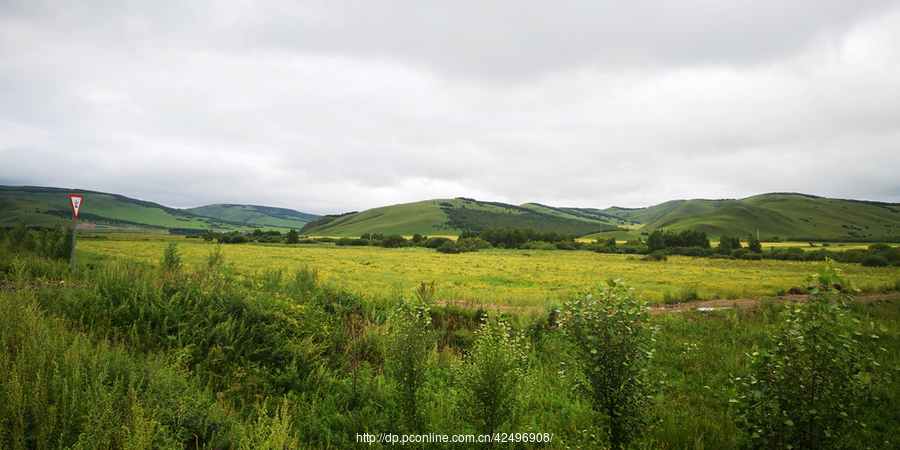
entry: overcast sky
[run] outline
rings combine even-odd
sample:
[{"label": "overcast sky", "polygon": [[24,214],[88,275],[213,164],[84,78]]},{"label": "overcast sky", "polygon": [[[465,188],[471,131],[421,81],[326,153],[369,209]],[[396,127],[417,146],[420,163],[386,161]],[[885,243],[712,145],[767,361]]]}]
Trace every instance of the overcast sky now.
[{"label": "overcast sky", "polygon": [[672,199],[739,198],[767,192],[798,192],[830,197],[900,202],[900,2],[875,0],[527,1],[182,1],[71,1],[3,0],[0,4],[0,184],[53,186],[110,192],[181,208],[227,202],[286,207],[320,215],[423,200],[461,196],[518,204],[529,202],[572,207],[648,206]]}]

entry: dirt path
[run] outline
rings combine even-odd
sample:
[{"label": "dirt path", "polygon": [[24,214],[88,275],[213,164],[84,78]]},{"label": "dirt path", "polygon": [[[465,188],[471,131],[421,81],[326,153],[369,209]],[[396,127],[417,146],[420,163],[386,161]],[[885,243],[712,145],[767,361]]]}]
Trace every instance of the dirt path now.
[{"label": "dirt path", "polygon": [[[667,312],[672,313],[690,310],[706,310],[725,309],[737,307],[746,309],[757,306],[763,297],[749,299],[727,300],[718,300],[698,301],[679,303],[654,305],[651,309],[652,314]],[[858,295],[854,297],[854,301],[866,302],[876,300],[900,297],[900,293],[896,292],[881,294]],[[787,295],[789,296],[765,297],[767,299],[771,299],[778,303],[806,301],[809,297],[808,295]]]},{"label": "dirt path", "polygon": [[[725,300],[711,300],[666,304],[652,304],[650,311],[652,315],[665,312],[673,313],[692,310],[709,311],[720,309],[741,308],[745,309],[755,307],[764,299],[771,299],[778,303],[807,301],[809,295],[789,295],[774,297],[761,297],[745,299]],[[470,303],[463,300],[448,302],[440,301],[435,303],[438,307],[455,306],[470,309],[483,308],[503,312],[518,312],[535,307],[523,306],[513,306],[486,304]],[[860,295],[854,297],[854,301],[866,302],[870,301],[900,297],[900,292],[891,292],[893,293]]]}]

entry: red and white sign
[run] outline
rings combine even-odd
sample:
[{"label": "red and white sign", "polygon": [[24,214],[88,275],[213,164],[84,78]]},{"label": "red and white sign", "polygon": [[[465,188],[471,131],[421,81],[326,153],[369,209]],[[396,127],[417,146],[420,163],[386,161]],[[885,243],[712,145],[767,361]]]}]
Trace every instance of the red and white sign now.
[{"label": "red and white sign", "polygon": [[70,199],[73,211],[74,216],[77,220],[79,212],[79,211],[83,197],[80,195],[70,195]]}]

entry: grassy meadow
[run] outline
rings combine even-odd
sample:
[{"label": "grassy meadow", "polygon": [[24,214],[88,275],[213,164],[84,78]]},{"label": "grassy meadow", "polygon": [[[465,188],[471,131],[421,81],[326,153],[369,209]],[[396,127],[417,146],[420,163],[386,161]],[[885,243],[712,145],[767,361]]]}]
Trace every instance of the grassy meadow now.
[{"label": "grassy meadow", "polygon": [[[0,233],[0,448],[105,449],[172,449],[393,448],[397,445],[365,442],[366,436],[479,435],[485,428],[480,410],[470,407],[474,383],[490,383],[488,392],[505,392],[502,420],[493,431],[514,439],[498,444],[469,443],[407,444],[410,448],[476,449],[481,448],[610,448],[609,418],[594,408],[579,386],[577,353],[556,310],[588,288],[596,294],[604,279],[622,278],[650,303],[686,299],[767,297],[807,283],[806,276],[823,264],[674,257],[662,263],[589,252],[497,250],[448,255],[421,248],[338,247],[331,245],[213,245],[200,240],[151,235],[79,235],[77,270],[71,271],[68,260],[40,257],[30,239]],[[764,299],[758,308],[638,316],[655,330],[651,365],[643,375],[650,396],[641,411],[645,421],[632,447],[655,449],[738,449],[756,441],[733,406],[740,395],[736,378],[748,376],[752,355],[777,348],[772,338],[784,327],[783,305]],[[864,388],[854,392],[853,408],[829,430],[835,437],[827,448],[896,448],[900,440],[900,299],[895,295],[884,300],[851,303],[845,320],[865,346],[846,347],[875,361],[851,376]],[[900,274],[897,268],[868,268],[849,264],[840,266],[847,280],[871,292],[896,291]],[[512,348],[517,348],[514,371],[494,372],[477,362],[493,348]],[[501,308],[499,312],[453,305],[458,301],[534,308]],[[489,323],[504,323],[503,333],[490,334]],[[469,373],[487,374],[479,381]]]},{"label": "grassy meadow", "polygon": [[[731,260],[672,256],[665,262],[643,261],[639,257],[578,251],[492,250],[450,255],[423,248],[340,247],[328,244],[300,245],[295,246],[255,244],[222,247],[240,277],[252,277],[271,271],[291,272],[302,266],[316,267],[323,282],[375,297],[388,298],[409,290],[421,282],[436,281],[435,299],[445,302],[464,301],[470,304],[489,304],[511,306],[532,306],[557,305],[574,293],[597,286],[610,279],[626,279],[651,303],[691,300],[738,299],[783,295],[792,287],[803,285],[806,276],[822,263],[768,260],[756,261]],[[199,265],[215,245],[196,239],[153,236],[107,235],[87,236],[79,241],[79,258],[88,263],[111,257],[130,258],[150,263],[157,261],[168,243],[175,238],[186,264]],[[844,268],[846,276],[866,293],[892,291],[900,280],[900,272],[895,268],[877,268],[849,265]]]}]

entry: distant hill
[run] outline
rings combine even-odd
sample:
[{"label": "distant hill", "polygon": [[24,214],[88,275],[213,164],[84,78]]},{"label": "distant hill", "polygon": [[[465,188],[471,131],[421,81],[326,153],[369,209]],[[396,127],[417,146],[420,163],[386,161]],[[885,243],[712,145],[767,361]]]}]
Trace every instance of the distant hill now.
[{"label": "distant hill", "polygon": [[455,236],[465,229],[481,231],[487,228],[530,228],[542,232],[553,231],[590,239],[603,235],[622,240],[645,236],[655,229],[678,231],[688,229],[703,230],[713,240],[724,234],[745,238],[758,232],[763,240],[829,240],[900,242],[900,204],[853,200],[832,199],[793,193],[771,193],[740,199],[704,200],[674,200],[643,208],[610,207],[606,209],[559,207],[530,203],[515,205],[464,198],[430,200],[382,207],[337,215],[318,216],[283,208],[249,205],[219,204],[181,210],[115,194],[57,188],[25,186],[0,186],[0,227],[11,227],[23,221],[30,226],[52,226],[58,222],[65,226],[71,221],[70,194],[81,194],[85,196],[78,224],[85,227],[113,227],[192,231],[214,230],[218,231],[260,228],[285,230],[298,228],[303,235],[357,237],[365,233],[443,235]]},{"label": "distant hill", "polygon": [[780,238],[794,240],[892,240],[900,237],[900,204],[824,198],[801,194],[764,194],[743,199],[718,201],[698,200],[686,201],[661,214],[644,225],[644,229],[699,229],[712,236],[727,234],[743,238],[758,231],[762,239]]},{"label": "distant hill", "polygon": [[557,231],[591,239],[598,237],[601,227],[605,235],[622,239],[641,237],[656,229],[674,230],[695,229],[705,231],[713,241],[726,233],[743,239],[750,234],[759,234],[762,239],[803,240],[893,241],[900,239],[900,204],[822,198],[805,194],[773,193],[741,199],[699,200],[675,200],[644,208],[563,208],[531,203],[519,206],[460,198],[449,200],[433,200],[378,208],[336,216],[325,216],[309,223],[301,232],[305,234],[339,236],[358,236],[365,233],[444,235],[457,235],[463,229],[483,230],[488,227],[530,227],[539,231]]},{"label": "distant hill", "polygon": [[[221,231],[247,229],[256,227],[277,228],[301,228],[309,216],[295,211],[271,208],[273,215],[265,216],[257,222],[248,219],[236,220],[206,216],[187,210],[172,208],[148,201],[138,200],[116,194],[59,188],[30,186],[0,186],[0,227],[11,227],[23,222],[30,226],[54,226],[57,222],[66,227],[71,223],[72,213],[68,195],[79,194],[85,196],[79,215],[79,226],[98,229],[109,227],[160,230],[172,229]],[[270,224],[279,220],[283,220],[284,225]],[[267,211],[267,207],[249,207]],[[279,217],[297,217],[293,220],[283,219]]]},{"label": "distant hill", "polygon": [[530,227],[537,231],[555,231],[578,236],[598,231],[603,227],[610,231],[619,223],[607,217],[588,212],[571,211],[534,204],[517,206],[494,202],[486,202],[463,198],[451,199],[440,199],[376,208],[370,210],[339,215],[326,215],[308,224],[301,230],[301,234],[337,236],[358,236],[365,233],[376,233],[410,235],[417,233],[425,235],[457,235],[464,229],[481,231],[489,227],[500,228],[523,228]]},{"label": "distant hill", "polygon": [[217,204],[185,209],[185,211],[201,216],[211,217],[231,223],[239,223],[251,226],[261,226],[300,229],[309,222],[321,216],[317,215],[304,213],[289,209],[263,206],[231,204]]}]

